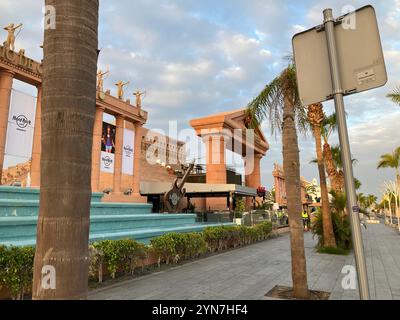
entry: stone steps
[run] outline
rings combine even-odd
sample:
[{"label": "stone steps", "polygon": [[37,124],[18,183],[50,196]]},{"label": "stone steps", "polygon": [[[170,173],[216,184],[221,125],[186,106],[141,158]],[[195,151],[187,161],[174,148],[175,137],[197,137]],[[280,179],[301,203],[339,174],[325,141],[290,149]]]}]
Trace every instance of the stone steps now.
[{"label": "stone steps", "polygon": [[[125,230],[113,230],[109,232],[90,232],[90,242],[106,240],[133,239],[143,243],[148,244],[152,238],[160,236],[164,234],[174,232],[181,233],[200,232],[208,227],[217,227],[222,226],[233,225],[235,224],[209,223],[192,223],[194,224],[182,225],[157,227],[141,229]],[[17,239],[5,239],[0,241],[1,245],[12,246],[34,246],[36,242],[36,237],[22,237],[22,236]]]},{"label": "stone steps", "polygon": [[[121,215],[144,214],[150,214],[152,206],[147,204],[123,203],[115,203],[95,202],[91,202],[91,215]],[[0,217],[12,217],[37,216],[39,212],[39,200],[31,200],[4,199],[0,199]]]},{"label": "stone steps", "polygon": [[[113,231],[126,231],[137,230],[139,231],[144,229],[164,227],[169,228],[191,225],[195,223],[196,215],[169,215],[148,214],[144,215],[139,215],[99,216],[91,216],[90,227],[92,233],[100,233],[104,232],[109,233]],[[36,238],[37,221],[38,217],[36,215],[31,217],[6,217],[0,218],[0,240],[6,241],[10,239],[14,240],[24,238]]]},{"label": "stone steps", "polygon": [[[113,240],[127,238],[134,239],[146,243],[152,238],[171,232],[195,232],[200,231],[209,226],[220,226],[224,224],[220,223],[196,223],[196,215],[190,214],[151,214],[152,206],[148,204],[126,203],[115,203],[101,202],[103,194],[95,193],[92,197],[91,209],[90,234],[90,240],[95,241],[108,239]],[[36,189],[29,189],[10,187],[0,187],[0,244],[19,246],[34,245],[36,240],[37,224],[39,209],[39,200],[40,192]]]}]

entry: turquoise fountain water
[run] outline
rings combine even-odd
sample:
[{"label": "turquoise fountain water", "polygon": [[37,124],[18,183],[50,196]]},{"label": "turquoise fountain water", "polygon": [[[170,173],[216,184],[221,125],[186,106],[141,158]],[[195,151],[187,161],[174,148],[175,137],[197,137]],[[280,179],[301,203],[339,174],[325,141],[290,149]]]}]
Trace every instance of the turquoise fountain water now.
[{"label": "turquoise fountain water", "polygon": [[[151,213],[151,205],[145,204],[107,203],[101,201],[103,194],[99,193],[95,193],[92,197],[91,208],[90,241],[125,239],[130,238],[147,244],[153,238],[171,232],[179,232],[183,233],[200,231],[209,226],[221,226],[221,223],[196,223],[196,215],[190,214],[155,214]],[[37,224],[39,208],[39,201],[40,191],[36,189],[8,187],[0,187],[0,244],[7,245],[22,246],[35,245]]]}]

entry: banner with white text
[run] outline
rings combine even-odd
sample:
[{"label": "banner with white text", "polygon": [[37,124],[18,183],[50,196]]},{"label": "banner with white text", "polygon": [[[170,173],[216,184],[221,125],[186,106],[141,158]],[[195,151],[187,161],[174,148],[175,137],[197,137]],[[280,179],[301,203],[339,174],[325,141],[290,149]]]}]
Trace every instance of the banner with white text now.
[{"label": "banner with white text", "polygon": [[5,154],[10,156],[30,159],[32,155],[32,151],[34,131],[35,122],[36,102],[36,98],[30,95],[18,91],[12,90],[9,112],[6,143],[5,150]]},{"label": "banner with white text", "polygon": [[128,129],[124,129],[123,140],[122,161],[122,172],[123,174],[133,176],[134,174],[134,151],[135,139],[135,135],[134,131]]},{"label": "banner with white text", "polygon": [[115,159],[115,155],[112,153],[102,151],[101,153],[101,157],[100,164],[101,172],[112,174],[114,174]]}]

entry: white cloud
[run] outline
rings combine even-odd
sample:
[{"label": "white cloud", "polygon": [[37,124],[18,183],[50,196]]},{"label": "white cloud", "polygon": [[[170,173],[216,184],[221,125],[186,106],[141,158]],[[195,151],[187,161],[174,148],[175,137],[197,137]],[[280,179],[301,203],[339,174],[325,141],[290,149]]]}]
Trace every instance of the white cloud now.
[{"label": "white cloud", "polygon": [[[121,79],[132,81],[126,95],[138,88],[148,91],[143,104],[150,117],[147,126],[151,128],[164,128],[168,120],[178,120],[180,128],[188,127],[188,120],[219,111],[236,109],[247,104],[268,82],[278,75],[281,69],[286,63],[282,58],[291,52],[291,38],[296,33],[322,23],[322,10],[332,5],[335,15],[340,15],[342,9],[350,1],[306,0],[301,2],[265,0],[202,0],[169,1],[151,0],[120,0],[116,2],[101,2],[100,27],[100,47],[104,48],[100,56],[99,64],[104,70],[109,64],[111,73],[104,86],[115,92],[114,82]],[[396,130],[400,109],[389,102],[385,95],[394,87],[400,84],[400,42],[398,37],[400,26],[400,0],[370,0],[377,12],[390,82],[387,87],[347,98],[346,105],[349,116],[349,127],[353,151],[360,162],[356,169],[356,174],[363,182],[368,193],[376,190],[380,180],[390,176],[390,172],[374,170],[375,162],[381,153],[389,151],[400,143]],[[41,17],[42,1],[22,0],[1,0],[0,5],[0,25],[3,26],[11,22],[24,22],[24,28],[17,40],[17,48],[25,47],[28,55],[39,60],[42,52],[38,45],[42,42]],[[272,185],[273,161],[281,162],[281,139],[270,137],[271,150],[263,162],[264,184]],[[314,155],[313,141],[300,138],[303,175],[309,180],[318,175],[315,167],[307,164]],[[357,7],[368,3],[363,0],[354,0],[349,3]],[[263,129],[269,137],[269,127],[266,123]],[[326,103],[327,108],[332,111],[332,103]]]}]

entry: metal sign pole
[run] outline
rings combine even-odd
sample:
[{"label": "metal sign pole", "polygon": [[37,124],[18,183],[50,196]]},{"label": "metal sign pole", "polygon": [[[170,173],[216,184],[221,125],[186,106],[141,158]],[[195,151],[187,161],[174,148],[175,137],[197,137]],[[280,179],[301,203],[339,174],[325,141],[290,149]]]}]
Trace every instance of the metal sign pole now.
[{"label": "metal sign pole", "polygon": [[327,41],[332,79],[333,87],[333,92],[338,123],[338,127],[341,149],[341,154],[345,178],[348,208],[350,218],[357,271],[360,296],[361,300],[369,300],[370,298],[367,272],[362,237],[361,232],[360,219],[354,180],[349,140],[347,128],[346,117],[343,98],[344,94],[341,82],[336,44],[334,27],[335,21],[333,17],[332,9],[327,9],[323,11],[324,17],[324,22]]}]

